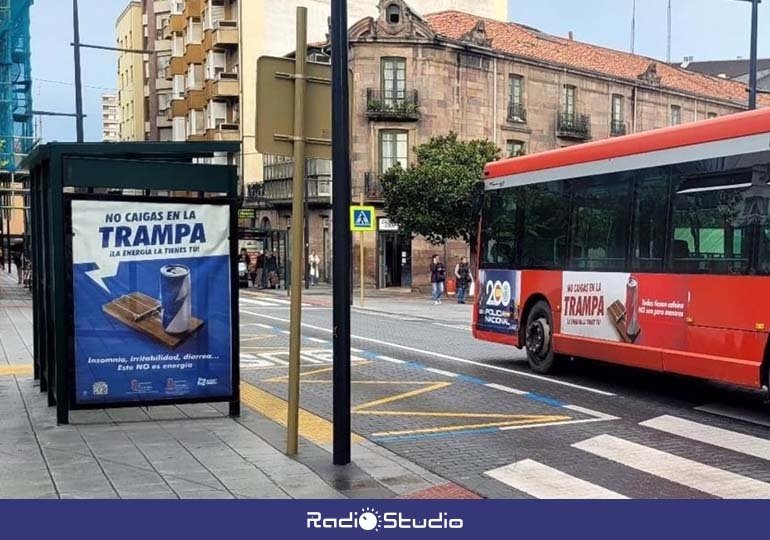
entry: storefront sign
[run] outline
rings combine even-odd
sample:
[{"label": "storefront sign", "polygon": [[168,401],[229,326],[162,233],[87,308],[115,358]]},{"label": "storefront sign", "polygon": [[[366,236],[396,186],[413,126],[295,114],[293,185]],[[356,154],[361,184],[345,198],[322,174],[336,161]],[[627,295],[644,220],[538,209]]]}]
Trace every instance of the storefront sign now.
[{"label": "storefront sign", "polygon": [[399,227],[398,224],[394,223],[388,218],[381,217],[379,220],[379,227],[378,227],[380,231],[399,231]]},{"label": "storefront sign", "polygon": [[196,399],[220,399],[232,395],[232,363],[230,271],[229,205],[73,200],[72,205],[72,229],[75,397],[77,405],[176,401]]}]

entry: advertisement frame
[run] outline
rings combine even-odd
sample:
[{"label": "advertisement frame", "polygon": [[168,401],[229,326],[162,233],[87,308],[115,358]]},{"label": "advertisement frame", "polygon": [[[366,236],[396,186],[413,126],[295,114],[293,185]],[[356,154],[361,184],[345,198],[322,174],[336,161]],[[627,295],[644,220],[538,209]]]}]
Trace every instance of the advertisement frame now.
[{"label": "advertisement frame", "polygon": [[[65,258],[65,274],[64,278],[67,315],[65,326],[67,343],[66,356],[69,410],[76,410],[160,406],[187,404],[230,402],[231,415],[240,408],[240,351],[239,292],[236,260],[238,253],[238,203],[227,197],[201,197],[197,198],[179,197],[115,195],[99,194],[64,194]],[[75,335],[74,312],[74,293],[72,201],[96,201],[134,203],[161,203],[170,204],[227,206],[230,210],[229,214],[228,233],[230,263],[230,284],[231,388],[228,394],[189,398],[183,397],[164,399],[154,399],[130,401],[100,401],[96,403],[78,403],[76,395]]]}]

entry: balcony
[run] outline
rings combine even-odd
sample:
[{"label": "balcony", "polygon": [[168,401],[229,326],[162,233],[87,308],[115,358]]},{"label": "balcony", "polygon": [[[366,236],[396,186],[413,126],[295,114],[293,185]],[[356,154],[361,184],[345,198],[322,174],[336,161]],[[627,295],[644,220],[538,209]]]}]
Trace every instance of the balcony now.
[{"label": "balcony", "polygon": [[610,128],[610,136],[614,137],[617,136],[623,136],[627,134],[627,125],[623,122],[612,120]]},{"label": "balcony", "polygon": [[186,0],[183,14],[185,18],[199,18],[202,16],[203,8],[203,4],[202,0]]},{"label": "balcony", "polygon": [[187,66],[185,61],[183,57],[172,57],[166,72],[166,79],[171,80],[176,75],[185,75],[187,70]]},{"label": "balcony", "polygon": [[202,44],[200,43],[191,42],[186,44],[185,49],[185,54],[184,59],[187,65],[195,64],[202,64],[205,59],[205,52]]},{"label": "balcony", "polygon": [[239,43],[238,26],[237,21],[221,20],[215,22],[213,29],[209,29],[204,32],[203,45],[205,50],[210,50],[214,48],[220,48],[237,47]]},{"label": "balcony", "polygon": [[372,120],[389,120],[416,121],[420,119],[419,108],[418,90],[395,92],[384,92],[380,90],[369,88],[366,94],[366,108],[367,116]]},{"label": "balcony", "polygon": [[241,140],[239,123],[222,123],[216,128],[207,129],[205,139],[209,141],[239,141]]},{"label": "balcony", "polygon": [[[258,202],[280,204],[290,204],[292,200],[293,188],[293,179],[279,179],[277,180],[266,180],[260,184],[252,184],[248,186],[247,199]],[[332,184],[331,179],[327,178],[308,178],[306,183],[307,189],[307,197],[309,202],[320,203],[326,203],[330,200],[332,188]]]},{"label": "balcony", "polygon": [[381,176],[378,174],[370,171],[365,173],[364,182],[364,196],[367,201],[383,201],[383,192]]},{"label": "balcony", "polygon": [[207,81],[206,86],[206,95],[209,100],[216,98],[237,98],[240,94],[240,85],[237,73],[226,73],[218,73],[216,79]]},{"label": "balcony", "polygon": [[[183,33],[186,27],[187,22],[185,17],[181,14],[171,14],[169,18],[168,27],[168,33],[170,38],[172,34]],[[164,38],[166,34],[165,27],[164,30]]]},{"label": "balcony", "polygon": [[562,138],[576,140],[587,140],[591,138],[591,122],[590,115],[571,113],[560,113],[557,119],[557,129],[556,136]]},{"label": "balcony", "polygon": [[509,103],[508,107],[507,116],[507,121],[513,123],[519,123],[523,124],[527,123],[527,111],[522,104],[518,103]]},{"label": "balcony", "polygon": [[206,96],[204,90],[200,89],[188,89],[186,94],[187,108],[194,110],[203,110],[206,106],[207,101]]},{"label": "balcony", "polygon": [[172,117],[186,117],[188,110],[187,101],[184,99],[173,99],[171,103],[171,109],[170,107]]}]

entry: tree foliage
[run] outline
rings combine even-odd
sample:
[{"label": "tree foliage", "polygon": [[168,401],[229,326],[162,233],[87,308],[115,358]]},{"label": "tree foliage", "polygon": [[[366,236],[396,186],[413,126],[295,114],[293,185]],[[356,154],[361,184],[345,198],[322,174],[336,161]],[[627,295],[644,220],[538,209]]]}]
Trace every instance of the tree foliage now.
[{"label": "tree foliage", "polygon": [[474,196],[476,183],[483,178],[484,165],[499,158],[500,150],[489,140],[460,141],[454,132],[446,136],[438,136],[415,148],[416,162],[406,169],[396,166],[385,173],[382,180],[385,209],[391,221],[397,223],[402,231],[408,234],[422,235],[432,243],[439,244],[449,239],[463,239],[471,244],[477,231],[478,219],[478,208],[474,208]]}]

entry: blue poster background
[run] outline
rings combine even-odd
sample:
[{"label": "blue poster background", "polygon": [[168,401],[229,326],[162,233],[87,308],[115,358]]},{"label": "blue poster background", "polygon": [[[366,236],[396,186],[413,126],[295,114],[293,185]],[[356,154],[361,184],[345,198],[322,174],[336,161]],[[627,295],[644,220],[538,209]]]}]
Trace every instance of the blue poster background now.
[{"label": "blue poster background", "polygon": [[[231,354],[230,269],[229,256],[202,257],[121,262],[117,276],[104,280],[111,293],[105,291],[85,273],[96,268],[95,264],[74,265],[73,271],[75,330],[75,363],[76,403],[86,404],[204,398],[213,396],[226,397],[232,393]],[[167,264],[180,264],[190,268],[192,316],[203,321],[203,326],[183,343],[173,349],[125,325],[103,311],[104,305],[128,293],[141,292],[153,298],[160,299],[160,268]],[[161,355],[165,360],[144,361],[138,357]],[[186,354],[211,356],[204,359],[185,359]],[[101,359],[99,363],[89,362],[89,358]],[[136,369],[148,365],[150,369]]]},{"label": "blue poster background", "polygon": [[506,334],[512,334],[519,330],[519,323],[518,319],[519,309],[517,296],[519,272],[508,270],[480,270],[479,279],[477,328],[481,330]]}]

